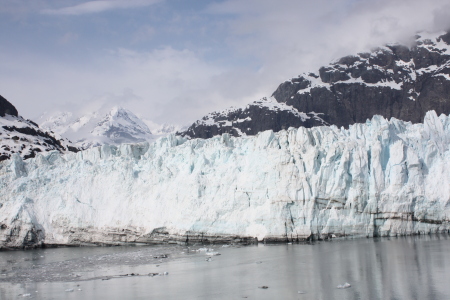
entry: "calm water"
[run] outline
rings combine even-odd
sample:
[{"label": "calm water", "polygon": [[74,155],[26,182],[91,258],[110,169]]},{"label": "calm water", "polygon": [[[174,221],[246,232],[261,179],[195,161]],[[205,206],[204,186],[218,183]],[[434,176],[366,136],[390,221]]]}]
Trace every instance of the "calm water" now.
[{"label": "calm water", "polygon": [[[161,247],[66,248],[26,251],[0,252],[0,299],[246,299],[426,299],[450,299],[450,237],[446,235],[394,238],[342,240],[336,240],[311,244],[234,247],[211,247],[221,254],[208,261],[205,252],[194,251],[202,246],[185,247],[177,246]],[[344,289],[335,288],[347,281],[352,287]],[[168,273],[168,275],[149,277],[149,273]],[[139,276],[122,276],[130,273],[139,274]]]}]

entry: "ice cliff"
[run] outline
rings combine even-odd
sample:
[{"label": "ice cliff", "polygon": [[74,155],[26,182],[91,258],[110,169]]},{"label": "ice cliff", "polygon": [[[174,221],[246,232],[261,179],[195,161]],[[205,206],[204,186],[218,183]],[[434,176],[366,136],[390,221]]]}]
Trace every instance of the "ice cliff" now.
[{"label": "ice cliff", "polygon": [[278,132],[266,131],[253,136],[235,138],[225,134],[208,139],[188,139],[172,135],[159,139],[155,143],[125,144],[118,146],[103,146],[76,153],[62,154],[55,152],[24,161],[16,154],[9,160],[0,162],[0,246],[5,247],[31,247],[46,244],[112,244],[126,242],[179,242],[203,240],[214,241],[229,241],[237,238],[254,240],[279,241],[338,236],[387,236],[448,231],[450,211],[450,117],[430,111],[426,115],[423,123],[417,124],[375,116],[364,124],[354,124],[347,129],[335,127],[291,128]]}]

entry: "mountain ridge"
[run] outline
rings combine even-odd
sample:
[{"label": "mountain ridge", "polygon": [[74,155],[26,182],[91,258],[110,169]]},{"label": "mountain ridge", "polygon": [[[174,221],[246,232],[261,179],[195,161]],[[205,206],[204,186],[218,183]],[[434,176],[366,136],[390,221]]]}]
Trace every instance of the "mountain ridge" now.
[{"label": "mountain ridge", "polygon": [[[325,125],[348,126],[355,123],[363,123],[377,114],[387,118],[395,118],[416,123],[422,122],[426,112],[434,109],[438,114],[450,112],[450,32],[443,32],[431,34],[423,32],[416,36],[415,44],[410,47],[398,44],[390,44],[375,49],[371,52],[357,54],[343,57],[321,68],[316,73],[308,72],[281,83],[271,96],[249,104],[243,108],[212,113],[195,122],[186,130],[178,133],[189,138],[208,138],[225,133],[235,136],[253,135],[265,130],[279,131],[291,127],[304,127],[308,128]],[[284,109],[271,109],[277,106],[284,105]],[[269,105],[260,104],[267,101],[273,104]]]},{"label": "mountain ridge", "polygon": [[0,161],[10,159],[14,154],[19,155],[24,159],[33,158],[39,153],[55,151],[62,153],[80,151],[70,141],[46,131],[39,127],[35,122],[26,119],[19,115],[17,109],[6,99],[0,96]]}]

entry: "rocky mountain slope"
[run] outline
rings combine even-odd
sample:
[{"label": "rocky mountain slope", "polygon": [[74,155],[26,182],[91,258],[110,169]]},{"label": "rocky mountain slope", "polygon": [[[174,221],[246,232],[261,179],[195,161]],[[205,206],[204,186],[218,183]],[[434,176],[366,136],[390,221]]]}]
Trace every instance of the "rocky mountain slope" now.
[{"label": "rocky mountain slope", "polygon": [[18,155],[0,164],[0,247],[31,247],[55,244],[70,245],[175,242],[293,241],[344,236],[391,236],[450,231],[450,116],[438,115],[433,111],[426,114],[423,125],[375,116],[364,124],[355,124],[346,129],[330,126],[292,128],[278,132],[266,131],[253,136],[234,138],[227,134],[209,139],[191,139],[170,135],[153,143],[106,145],[67,155],[48,154],[24,161]]},{"label": "rocky mountain slope", "polygon": [[71,140],[80,148],[85,149],[106,144],[117,145],[121,143],[134,143],[152,140],[156,138],[145,123],[129,110],[116,106],[107,111],[97,111],[78,117],[70,112],[59,112],[49,115],[45,115],[40,118],[41,122],[41,127],[54,132]]},{"label": "rocky mountain slope", "polygon": [[9,102],[4,98],[0,96],[0,161],[8,159],[15,153],[19,155],[24,159],[35,157],[37,153],[43,153],[53,151],[57,151],[63,153],[70,151],[74,152],[79,151],[71,142],[46,131],[41,129],[37,124],[30,120],[25,119],[19,115],[17,109]]},{"label": "rocky mountain slope", "polygon": [[450,33],[442,32],[437,34],[421,33],[416,36],[415,46],[410,47],[399,45],[387,45],[370,52],[344,57],[320,69],[314,73],[305,73],[281,84],[269,99],[264,99],[250,104],[243,108],[231,109],[210,114],[193,124],[180,135],[192,138],[208,138],[228,132],[234,136],[252,135],[265,130],[279,131],[291,127],[310,127],[326,125],[348,126],[355,123],[362,123],[376,114],[389,118],[393,117],[415,123],[422,122],[427,111],[434,110],[438,113],[450,113]]}]

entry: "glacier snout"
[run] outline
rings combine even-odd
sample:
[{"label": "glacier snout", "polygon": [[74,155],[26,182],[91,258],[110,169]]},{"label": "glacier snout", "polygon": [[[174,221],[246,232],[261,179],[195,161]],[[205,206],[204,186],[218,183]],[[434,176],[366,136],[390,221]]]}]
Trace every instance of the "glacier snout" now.
[{"label": "glacier snout", "polygon": [[0,163],[0,246],[5,247],[38,246],[42,244],[111,244],[127,242],[163,242],[255,240],[275,241],[298,240],[336,236],[389,236],[448,231],[450,210],[450,118],[432,111],[427,113],[422,125],[376,116],[364,124],[353,124],[348,130],[335,127],[293,128],[275,133],[266,130],[256,136],[235,138],[226,134],[206,140],[198,139],[189,140],[172,135],[159,139],[153,143],[125,144],[118,146],[102,146],[76,153],[39,155],[34,159],[23,161],[18,157]]}]

